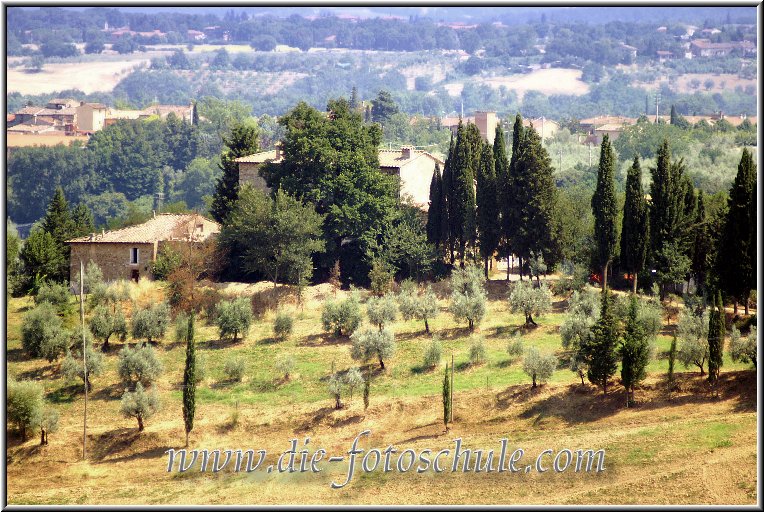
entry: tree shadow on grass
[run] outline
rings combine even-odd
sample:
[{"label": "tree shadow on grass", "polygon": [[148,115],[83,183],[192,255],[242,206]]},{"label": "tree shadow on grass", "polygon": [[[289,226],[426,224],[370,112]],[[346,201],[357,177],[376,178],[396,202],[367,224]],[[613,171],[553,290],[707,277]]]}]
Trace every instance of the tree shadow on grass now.
[{"label": "tree shadow on grass", "polygon": [[437,332],[441,340],[453,340],[468,337],[472,334],[469,330],[469,328],[465,326],[466,327],[456,327],[448,329],[444,329]]},{"label": "tree shadow on grass", "polygon": [[124,462],[137,459],[146,459],[162,457],[165,451],[174,447],[165,445],[159,446],[155,445],[158,440],[158,434],[151,432],[139,432],[135,425],[130,428],[119,428],[99,434],[89,436],[88,443],[89,458],[102,463]]},{"label": "tree shadow on grass", "polygon": [[32,380],[55,379],[61,376],[60,365],[56,364],[48,364],[48,365],[25,371],[18,374],[18,379],[23,380]]},{"label": "tree shadow on grass", "polygon": [[235,342],[232,338],[227,338],[225,339],[217,339],[207,340],[200,342],[196,342],[196,347],[201,349],[214,350],[225,349],[240,345],[243,341],[243,338],[237,338]]},{"label": "tree shadow on grass", "polygon": [[73,385],[63,386],[52,391],[46,394],[45,397],[49,402],[56,404],[72,403],[81,395],[83,395],[84,387],[82,384],[71,384]]},{"label": "tree shadow on grass", "polygon": [[21,362],[32,358],[27,358],[22,348],[15,348],[13,349],[8,349],[6,352],[6,358],[8,362]]},{"label": "tree shadow on grass", "polygon": [[332,407],[323,407],[319,409],[310,417],[304,422],[296,427],[294,431],[297,434],[301,434],[312,430],[333,414],[337,410]]},{"label": "tree shadow on grass", "polygon": [[91,395],[94,399],[107,400],[116,400],[121,398],[126,388],[124,384],[120,382],[105,386],[98,386],[96,391]]},{"label": "tree shadow on grass", "polygon": [[345,344],[349,342],[351,338],[344,336],[335,336],[332,334],[321,333],[308,335],[297,342],[297,346],[304,347],[316,347],[336,345]]}]

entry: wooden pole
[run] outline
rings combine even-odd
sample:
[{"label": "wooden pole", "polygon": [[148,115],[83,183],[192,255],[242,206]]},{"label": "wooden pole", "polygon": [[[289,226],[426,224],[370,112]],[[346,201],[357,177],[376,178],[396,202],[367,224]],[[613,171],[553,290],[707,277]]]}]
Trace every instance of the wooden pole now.
[{"label": "wooden pole", "polygon": [[88,377],[86,361],[86,341],[85,328],[84,305],[84,266],[82,260],[80,260],[80,316],[82,333],[83,351],[84,386],[84,393],[85,399],[84,404],[83,427],[83,447],[82,455],[84,461],[86,458],[86,442],[87,420],[88,383]]}]

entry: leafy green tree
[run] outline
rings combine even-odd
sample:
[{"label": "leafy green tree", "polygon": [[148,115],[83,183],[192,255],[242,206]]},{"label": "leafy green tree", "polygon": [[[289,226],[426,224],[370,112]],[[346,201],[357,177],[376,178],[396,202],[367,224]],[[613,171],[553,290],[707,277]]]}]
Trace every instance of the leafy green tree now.
[{"label": "leafy green tree", "polygon": [[55,307],[59,315],[64,316],[72,311],[72,295],[68,286],[62,283],[58,283],[50,281],[44,281],[40,286],[35,297],[35,304],[49,303]]},{"label": "leafy green tree", "polygon": [[690,365],[694,365],[699,368],[701,376],[705,375],[704,367],[709,358],[709,341],[708,343],[709,332],[710,316],[708,310],[699,315],[686,311],[682,311],[679,316],[677,328],[677,333],[681,343],[678,348],[677,353],[677,358],[687,369]]},{"label": "leafy green tree", "polygon": [[649,242],[649,221],[647,205],[642,186],[642,174],[638,156],[635,156],[632,166],[627,173],[625,201],[624,205],[620,245],[620,259],[622,267],[633,276],[632,291],[636,295],[637,289],[637,276],[645,267]]},{"label": "leafy green tree", "polygon": [[73,236],[75,229],[74,223],[68,203],[64,195],[63,188],[57,187],[51,200],[48,206],[47,212],[40,225],[41,229],[49,233],[52,237],[56,245],[57,250],[61,256],[58,258],[60,265],[55,274],[51,277],[57,280],[62,280],[67,277],[69,260],[69,248],[64,242]]},{"label": "leafy green tree", "polygon": [[568,315],[560,326],[560,333],[563,347],[570,352],[570,370],[577,374],[581,380],[582,386],[587,373],[587,366],[583,349],[591,334],[591,329],[599,317],[600,311],[600,303],[594,293],[583,291],[574,291],[569,301]]},{"label": "leafy green tree", "polygon": [[63,329],[63,323],[50,303],[45,302],[35,307],[24,316],[21,327],[21,340],[24,351],[32,357],[42,357],[51,362],[59,358],[66,351],[68,339],[67,333]]},{"label": "leafy green tree", "polygon": [[509,297],[509,304],[511,312],[523,312],[525,319],[525,326],[538,326],[533,319],[533,315],[543,315],[547,313],[551,310],[551,305],[552,293],[545,283],[535,288],[531,281],[518,281],[513,287]]},{"label": "leafy green tree", "polygon": [[618,363],[617,348],[620,341],[620,335],[616,319],[613,314],[612,299],[609,292],[605,291],[602,295],[602,303],[600,309],[600,317],[591,329],[591,335],[586,339],[581,348],[584,361],[587,365],[587,376],[590,382],[602,388],[606,395],[608,381],[616,372]]},{"label": "leafy green tree", "polygon": [[607,133],[603,138],[601,145],[601,152],[597,178],[597,186],[591,201],[594,217],[594,237],[597,248],[595,255],[598,263],[602,269],[602,282],[603,290],[607,288],[607,274],[610,263],[615,255],[617,240],[616,225],[617,209],[614,180],[616,160]]},{"label": "leafy green tree", "polygon": [[704,192],[700,190],[697,197],[697,201],[696,216],[694,228],[695,233],[694,238],[694,243],[692,251],[691,271],[701,292],[707,289],[712,260],[711,262],[713,241],[708,219],[706,214],[705,199]]},{"label": "leafy green tree", "polygon": [[229,136],[223,138],[225,148],[222,153],[220,167],[222,174],[218,180],[210,209],[210,213],[217,222],[224,223],[239,196],[239,175],[238,164],[235,160],[241,157],[257,153],[259,149],[258,140],[258,128],[250,122],[234,125]]},{"label": "leafy green tree", "polygon": [[345,375],[343,380],[349,391],[350,395],[350,400],[352,400],[353,394],[354,389],[358,387],[363,384],[364,380],[359,369],[354,367],[348,370]]},{"label": "leafy green tree", "polygon": [[[81,379],[86,385],[89,393],[92,389],[92,385],[91,378],[102,375],[105,369],[103,354],[92,350],[92,344],[86,343],[85,355],[87,366],[87,375],[83,366],[82,348],[79,346],[72,352],[67,351],[66,355],[61,364],[61,370],[64,376],[68,379]],[[81,344],[81,336],[79,339]]]},{"label": "leafy green tree", "polygon": [[634,389],[646,376],[646,369],[649,362],[650,350],[646,334],[638,321],[637,314],[637,298],[632,294],[622,342],[620,347],[621,369],[621,379],[627,395],[627,408],[634,400]]},{"label": "leafy green tree", "polygon": [[186,357],[183,382],[183,415],[186,438],[185,446],[188,447],[188,438],[193,427],[195,412],[195,406],[197,375],[196,366],[195,339],[194,314],[188,316],[188,326],[186,336]]},{"label": "leafy green tree", "polygon": [[395,321],[397,316],[397,305],[393,295],[389,293],[381,297],[372,297],[367,300],[367,315],[370,322],[378,327],[381,332],[386,325]]},{"label": "leafy green tree", "polygon": [[385,329],[376,331],[368,329],[355,333],[352,337],[351,356],[354,360],[358,360],[365,363],[375,358],[379,361],[381,370],[385,369],[384,359],[388,359],[393,356],[395,349],[395,345],[394,334],[389,330]]},{"label": "leafy green tree", "polygon": [[713,304],[709,315],[708,338],[709,349],[708,368],[709,372],[708,379],[711,384],[716,384],[719,377],[720,370],[723,364],[723,355],[725,332],[725,318],[724,307],[721,296],[721,292],[719,292]]},{"label": "leafy green tree", "polygon": [[486,312],[486,304],[487,296],[484,287],[485,277],[479,266],[473,265],[468,265],[463,268],[453,270],[451,278],[451,297],[450,310],[456,321],[467,321],[470,332],[474,331],[475,325],[480,323]]},{"label": "leafy green tree", "polygon": [[112,311],[105,305],[97,305],[93,311],[88,326],[93,336],[102,341],[102,351],[109,351],[109,340],[113,334],[118,336],[121,341],[125,341],[128,334],[127,324],[121,307],[116,307]]},{"label": "leafy green tree", "polygon": [[273,200],[263,192],[247,185],[241,190],[239,199],[235,203],[220,236],[220,244],[233,252],[236,248],[239,252],[239,261],[245,270],[251,273],[263,272],[276,285],[280,278],[288,282],[297,282],[301,276],[307,279],[311,279],[313,268],[312,255],[323,250],[325,241],[321,238],[323,219],[311,205],[306,205],[278,189]]},{"label": "leafy green tree", "polygon": [[138,383],[134,392],[126,391],[123,395],[121,401],[121,410],[124,416],[135,418],[138,423],[138,429],[140,433],[144,430],[144,421],[154,415],[158,410],[160,405],[156,389],[152,389],[147,393],[141,383]]},{"label": "leafy green tree", "polygon": [[437,337],[433,337],[431,342],[426,349],[423,357],[422,368],[429,369],[435,368],[439,365],[442,358],[442,345],[440,341]]},{"label": "leafy green tree", "polygon": [[756,369],[757,351],[757,330],[756,326],[752,326],[748,336],[744,338],[741,335],[739,330],[733,324],[730,336],[729,354],[733,361],[739,361],[745,363],[752,363]]},{"label": "leafy green tree", "polygon": [[398,297],[400,310],[404,320],[408,321],[414,319],[424,321],[426,334],[430,333],[428,320],[435,318],[439,312],[439,307],[437,301],[437,297],[431,286],[427,286],[423,293],[420,293],[416,284],[412,281],[404,281],[401,286],[401,290]]},{"label": "leafy green tree", "polygon": [[463,265],[465,260],[467,245],[474,247],[476,228],[475,181],[480,159],[482,140],[477,127],[471,123],[466,126],[460,123],[457,132],[455,145],[449,168],[450,174],[449,222],[451,234],[459,250],[459,257]]},{"label": "leafy green tree", "polygon": [[274,335],[277,340],[286,341],[292,333],[294,321],[292,315],[285,311],[280,311],[275,316],[273,328]]},{"label": "leafy green tree", "polygon": [[185,70],[192,69],[191,63],[183,50],[179,49],[174,52],[167,58],[167,62],[170,67],[174,69],[180,69]]},{"label": "leafy green tree", "polygon": [[743,302],[746,314],[748,314],[748,301],[750,290],[756,288],[756,248],[757,244],[756,231],[756,165],[752,154],[748,148],[744,148],[735,179],[729,193],[728,210],[721,238],[716,264],[716,270],[721,288],[726,294],[734,299],[734,311],[736,315],[739,300]]},{"label": "leafy green tree", "polygon": [[134,311],[131,320],[131,334],[134,339],[146,339],[149,343],[153,343],[158,339],[164,336],[170,322],[170,309],[168,303],[157,303],[149,306],[145,308]]},{"label": "leafy green tree", "polygon": [[232,336],[233,342],[236,342],[240,333],[245,337],[249,330],[253,320],[252,308],[249,301],[245,296],[228,301],[222,301],[218,304],[215,322],[218,328],[221,338],[227,338]]},{"label": "leafy green tree", "polygon": [[395,114],[399,112],[399,110],[389,91],[384,90],[380,90],[377,95],[377,96],[372,102],[372,108],[371,113],[373,122],[378,123],[384,126],[390,119]]},{"label": "leafy green tree", "polygon": [[665,291],[666,287],[671,284],[682,282],[688,274],[690,270],[691,260],[681,249],[677,242],[672,241],[663,244],[660,250],[654,257],[654,261],[656,265],[656,280],[661,286],[661,292]]},{"label": "leafy green tree", "polygon": [[354,294],[352,294],[344,300],[338,301],[330,300],[325,303],[321,318],[324,330],[328,332],[332,332],[335,336],[351,336],[360,325],[362,319],[358,297]]},{"label": "leafy green tree", "polygon": [[543,383],[549,380],[557,366],[557,358],[551,354],[540,354],[537,348],[531,346],[526,349],[523,362],[523,370],[532,380],[532,388],[536,388],[538,383]]},{"label": "leafy green tree", "polygon": [[333,373],[328,380],[327,389],[331,397],[333,397],[335,401],[335,405],[334,408],[338,410],[342,408],[341,396],[342,392],[343,382],[342,378],[336,373]]},{"label": "leafy green tree", "polygon": [[476,216],[480,253],[484,261],[486,278],[488,277],[489,261],[498,248],[501,234],[499,201],[497,176],[496,176],[494,155],[491,146],[484,144],[481,152],[476,183]]},{"label": "leafy green tree", "polygon": [[130,386],[135,386],[135,384],[140,384],[144,386],[150,386],[157,380],[162,373],[163,367],[151,345],[137,346],[131,349],[129,345],[125,345],[119,353],[117,368],[119,377],[124,384]]},{"label": "leafy green tree", "polygon": [[43,413],[43,388],[40,383],[32,381],[17,381],[8,377],[7,381],[6,398],[6,418],[8,425],[16,428],[21,435],[23,441],[26,441],[29,431],[35,428],[39,423]]}]

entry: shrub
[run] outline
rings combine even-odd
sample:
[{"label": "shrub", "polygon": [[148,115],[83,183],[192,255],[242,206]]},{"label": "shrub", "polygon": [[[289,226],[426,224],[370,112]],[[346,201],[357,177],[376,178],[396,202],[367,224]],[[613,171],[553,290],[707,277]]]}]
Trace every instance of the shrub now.
[{"label": "shrub", "polygon": [[25,315],[21,326],[22,344],[23,350],[32,357],[42,357],[52,362],[65,353],[68,340],[67,333],[62,330],[63,322],[49,302],[43,302]]},{"label": "shrub", "polygon": [[486,351],[484,343],[482,339],[476,339],[470,347],[469,356],[471,366],[472,365],[478,365],[484,363],[486,359]]},{"label": "shrub", "polygon": [[166,303],[152,304],[146,308],[134,311],[131,322],[131,331],[133,339],[145,339],[150,343],[164,336],[170,322],[170,306]]},{"label": "shrub", "polygon": [[138,383],[134,392],[126,391],[123,395],[121,401],[121,411],[127,417],[132,417],[137,419],[139,432],[144,430],[144,420],[149,418],[155,414],[159,408],[159,401],[155,388],[146,393],[141,383]]},{"label": "shrub", "polygon": [[678,320],[677,333],[680,343],[677,352],[677,358],[687,369],[691,364],[699,368],[701,375],[705,375],[704,368],[709,357],[708,331],[709,319],[709,315],[708,310],[698,317],[687,311],[682,311]]},{"label": "shrub", "polygon": [[405,320],[417,319],[425,322],[425,333],[430,333],[428,320],[436,317],[439,312],[437,297],[429,284],[423,294],[419,294],[416,285],[413,281],[408,280],[402,283],[399,295],[399,307],[402,315]]},{"label": "shrub", "polygon": [[455,269],[451,278],[451,285],[452,291],[450,309],[456,321],[467,321],[470,332],[474,331],[474,326],[481,321],[486,311],[486,294],[483,284],[485,280],[484,273],[480,266],[470,264],[462,269]]},{"label": "shrub", "polygon": [[[108,284],[101,282],[93,284],[88,299],[90,307],[94,308],[99,305],[109,305],[113,306],[120,302],[130,299],[130,285],[125,279]],[[86,281],[87,279],[87,270],[86,272]]]},{"label": "shrub", "polygon": [[288,380],[296,365],[294,357],[288,354],[282,354],[276,359],[274,367],[276,371],[279,375],[283,375],[284,379]]},{"label": "shrub", "polygon": [[103,305],[99,305],[93,311],[89,324],[90,331],[94,337],[102,341],[102,351],[108,350],[109,344],[109,340],[112,335],[117,335],[121,341],[125,341],[128,333],[126,320],[122,311],[121,307],[115,307],[113,311]]},{"label": "shrub", "polygon": [[201,293],[199,299],[202,312],[203,310],[208,324],[214,324],[217,316],[217,307],[222,299],[222,295],[218,290],[211,288],[205,288]]},{"label": "shrub", "polygon": [[439,365],[442,357],[442,344],[438,338],[434,337],[425,351],[424,354],[422,366],[424,368],[433,369]]},{"label": "shrub", "polygon": [[239,356],[232,355],[224,362],[223,373],[228,381],[238,382],[242,382],[245,372],[245,362],[243,358]]},{"label": "shrub", "polygon": [[336,336],[351,336],[360,325],[361,321],[361,316],[360,305],[356,295],[352,294],[351,296],[341,301],[328,300],[325,304],[322,313],[322,322],[325,331],[333,333]]},{"label": "shrub", "polygon": [[49,303],[55,307],[59,315],[64,315],[72,311],[72,304],[71,299],[72,295],[68,287],[64,284],[50,281],[45,281],[39,288],[34,300],[37,305],[44,303]]},{"label": "shrub", "polygon": [[520,336],[516,336],[509,340],[507,347],[507,352],[509,356],[511,361],[515,361],[521,357],[523,353],[523,345]]},{"label": "shrub", "polygon": [[223,301],[218,304],[217,313],[215,322],[219,330],[221,338],[227,338],[231,336],[235,343],[240,332],[242,334],[242,338],[246,337],[253,320],[253,315],[249,300],[245,297],[241,297],[230,301]]},{"label": "shrub", "polygon": [[37,426],[42,418],[43,400],[43,389],[41,384],[31,381],[16,381],[8,378],[6,393],[6,416],[7,424],[16,428],[21,435],[23,440],[26,440],[29,431]]},{"label": "shrub", "polygon": [[146,345],[133,348],[126,346],[119,352],[118,366],[118,373],[122,382],[129,386],[132,386],[139,383],[145,387],[153,384],[161,374],[163,369],[161,363],[156,356],[154,349],[151,346]]},{"label": "shrub", "polygon": [[509,304],[512,312],[522,312],[525,317],[525,326],[537,325],[533,319],[533,315],[543,315],[551,310],[551,302],[552,296],[551,292],[545,283],[538,287],[534,287],[530,281],[520,281],[515,284],[509,297]]},{"label": "shrub", "polygon": [[393,333],[387,329],[379,330],[366,330],[356,333],[352,336],[351,357],[355,360],[367,362],[376,357],[380,364],[380,369],[385,370],[384,359],[389,359],[394,354],[395,346]]},{"label": "shrub", "polygon": [[365,382],[359,368],[354,367],[347,371],[344,377],[344,383],[347,387],[349,391],[350,396],[350,400],[352,400],[354,390],[359,387]]},{"label": "shrub", "polygon": [[524,357],[523,370],[532,380],[532,388],[537,387],[537,383],[542,383],[548,381],[551,377],[557,365],[557,360],[555,356],[551,354],[540,354],[535,347],[528,347]]},{"label": "shrub", "polygon": [[398,309],[393,296],[389,293],[381,297],[371,297],[367,302],[367,313],[370,323],[378,326],[381,331],[386,324],[394,322],[396,319]]},{"label": "shrub", "polygon": [[283,341],[287,340],[293,331],[293,317],[286,312],[282,311],[276,314],[274,321],[273,329],[274,335],[278,340]]},{"label": "shrub", "polygon": [[103,355],[99,352],[94,351],[88,343],[86,346],[87,374],[86,376],[83,365],[82,351],[81,347],[73,353],[68,351],[61,365],[61,371],[66,378],[71,380],[75,379],[79,379],[86,383],[88,391],[92,391],[92,385],[91,378],[102,374],[104,370],[104,362]]},{"label": "shrub", "polygon": [[757,326],[752,326],[747,337],[743,338],[736,326],[733,325],[730,336],[729,354],[733,361],[739,361],[745,363],[752,363],[756,368],[757,340]]}]

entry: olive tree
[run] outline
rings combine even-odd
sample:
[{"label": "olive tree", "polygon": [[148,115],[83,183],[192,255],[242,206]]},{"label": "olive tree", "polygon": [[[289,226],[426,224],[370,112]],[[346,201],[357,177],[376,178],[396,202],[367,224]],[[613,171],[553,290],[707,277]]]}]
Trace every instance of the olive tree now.
[{"label": "olive tree", "polygon": [[253,314],[250,302],[246,297],[243,297],[228,301],[222,301],[218,304],[215,322],[218,328],[221,338],[227,338],[232,337],[233,342],[236,342],[240,333],[245,337],[253,321]]},{"label": "olive tree", "polygon": [[456,321],[467,321],[470,332],[474,331],[475,325],[481,321],[486,312],[486,303],[487,297],[484,287],[485,278],[484,273],[480,266],[470,264],[460,269],[455,269],[451,277],[451,290],[452,288],[450,310]]},{"label": "olive tree", "polygon": [[757,341],[757,326],[752,326],[747,337],[743,338],[736,326],[733,325],[730,336],[729,354],[733,361],[753,364],[754,368],[756,367]]},{"label": "olive tree", "polygon": [[22,440],[26,441],[29,431],[35,428],[40,422],[43,412],[43,389],[41,383],[30,381],[16,381],[12,379],[8,379],[6,393],[6,419],[9,426],[13,426],[20,433]]},{"label": "olive tree", "polygon": [[343,385],[343,380],[337,373],[333,373],[328,380],[327,389],[331,397],[335,400],[335,404],[334,408],[338,409],[342,408],[341,397]]},{"label": "olive tree", "polygon": [[381,297],[372,297],[367,300],[367,315],[370,322],[378,327],[380,331],[388,324],[394,322],[397,316],[397,305],[392,294],[388,293]]},{"label": "olive tree", "polygon": [[276,371],[279,375],[282,375],[285,380],[288,380],[296,365],[295,360],[293,356],[288,354],[282,354],[277,358],[275,362],[274,367]]},{"label": "olive tree", "polygon": [[102,375],[104,371],[104,359],[102,354],[93,350],[91,344],[86,344],[85,354],[86,358],[87,374],[83,365],[82,351],[81,347],[72,352],[68,351],[61,365],[61,371],[66,378],[71,380],[76,379],[82,380],[87,386],[88,391],[92,390],[91,377]]},{"label": "olive tree", "polygon": [[531,281],[519,281],[514,286],[509,296],[509,305],[512,312],[522,312],[525,317],[525,326],[538,326],[533,319],[533,315],[539,316],[543,315],[551,310],[551,305],[552,294],[545,282],[539,286],[534,287]]},{"label": "olive tree", "polygon": [[121,401],[121,410],[124,415],[129,418],[131,417],[137,419],[139,432],[144,431],[144,421],[154,415],[159,410],[159,400],[155,389],[151,389],[147,393],[141,383],[138,383],[134,392],[126,391],[123,395]]},{"label": "olive tree", "polygon": [[350,400],[352,400],[354,390],[360,386],[364,383],[364,379],[359,368],[353,367],[348,370],[345,375],[343,380],[349,391],[350,396]]},{"label": "olive tree", "polygon": [[425,322],[425,333],[430,334],[429,324],[429,320],[435,318],[439,312],[437,297],[432,289],[432,287],[428,285],[424,292],[420,293],[416,284],[412,280],[407,280],[402,285],[398,298],[400,311],[403,318],[407,321],[415,319]]},{"label": "olive tree", "polygon": [[51,362],[57,359],[66,352],[68,340],[68,335],[63,329],[63,323],[50,303],[43,302],[26,314],[23,319],[21,329],[21,340],[24,351],[32,357],[42,357]]},{"label": "olive tree", "polygon": [[168,304],[163,302],[163,303],[154,304],[142,309],[139,309],[133,313],[131,324],[132,337],[135,339],[145,339],[150,343],[155,343],[156,340],[164,336],[170,323],[170,308]]},{"label": "olive tree", "polygon": [[123,383],[129,386],[133,386],[137,384],[144,386],[149,386],[153,384],[161,374],[163,369],[161,363],[157,357],[153,348],[147,344],[142,346],[133,348],[126,346],[119,352],[119,357],[117,366],[118,370],[118,374]]},{"label": "olive tree", "polygon": [[394,354],[395,346],[393,333],[386,329],[378,331],[368,329],[357,333],[352,336],[351,357],[355,360],[367,362],[375,358],[379,360],[381,370],[385,369],[384,359],[389,359]]},{"label": "olive tree", "polygon": [[532,387],[536,388],[538,383],[543,383],[549,380],[557,366],[557,360],[555,356],[551,354],[540,354],[536,347],[528,347],[524,355],[523,370],[532,380]]},{"label": "olive tree", "polygon": [[336,336],[349,336],[353,334],[360,325],[362,320],[359,301],[356,294],[352,294],[347,298],[340,301],[330,300],[325,303],[321,319],[325,331],[331,332]]},{"label": "olive tree", "polygon": [[121,307],[115,307],[112,311],[106,305],[98,305],[94,309],[88,325],[90,330],[94,337],[102,341],[102,351],[106,352],[109,348],[109,339],[114,335],[118,336],[121,341],[125,341],[128,334],[127,324],[123,313]]},{"label": "olive tree", "polygon": [[681,312],[678,321],[677,331],[680,342],[677,353],[677,359],[687,368],[692,365],[699,367],[701,376],[705,374],[704,368],[709,358],[708,330],[709,320],[709,314],[707,310],[700,315],[696,315],[686,311]]},{"label": "olive tree", "polygon": [[58,314],[63,316],[72,311],[72,295],[68,287],[62,283],[50,281],[45,281],[40,286],[34,299],[35,304],[49,303],[55,307]]}]

